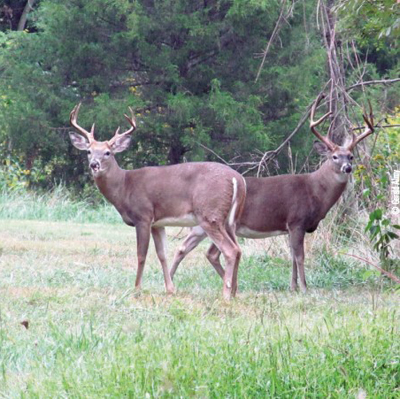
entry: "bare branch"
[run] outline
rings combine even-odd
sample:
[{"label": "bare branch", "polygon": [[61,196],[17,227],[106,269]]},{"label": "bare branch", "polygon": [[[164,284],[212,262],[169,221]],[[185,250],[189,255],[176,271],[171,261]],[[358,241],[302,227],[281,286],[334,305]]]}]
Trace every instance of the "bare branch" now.
[{"label": "bare branch", "polygon": [[220,156],[215,152],[201,143],[196,141],[195,142],[204,149],[208,151],[214,155],[220,160],[227,165],[228,165],[228,162],[226,161]]},{"label": "bare branch", "polygon": [[[262,61],[258,70],[256,77],[255,82],[257,82],[261,73],[263,67],[268,53],[272,45],[272,44],[280,30],[282,21],[285,19],[284,12],[287,0],[282,0],[282,4],[280,14],[276,23],[273,31],[269,40],[266,48],[263,53]],[[291,10],[291,8],[287,14],[288,17],[290,14]]]},{"label": "bare branch", "polygon": [[346,88],[346,89],[344,90],[349,91],[355,88],[367,85],[380,84],[390,84],[395,83],[400,81],[400,78],[394,78],[396,79],[370,80],[372,81],[360,82]]},{"label": "bare branch", "polygon": [[[377,124],[372,127],[379,129],[380,128],[389,128],[400,127],[400,124],[381,125]],[[352,129],[353,130],[362,130],[366,127],[362,126],[361,127],[357,127]]]},{"label": "bare branch", "polygon": [[341,252],[339,253],[365,262],[372,266],[378,270],[387,277],[398,284],[400,284],[400,278],[399,278],[393,274],[383,269],[379,266],[368,260],[358,256],[352,254]]}]

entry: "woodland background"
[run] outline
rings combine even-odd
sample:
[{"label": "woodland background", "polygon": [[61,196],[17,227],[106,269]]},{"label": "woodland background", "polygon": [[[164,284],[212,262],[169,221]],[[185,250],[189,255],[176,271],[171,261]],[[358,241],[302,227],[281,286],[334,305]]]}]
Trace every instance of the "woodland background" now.
[{"label": "woodland background", "polygon": [[[96,138],[109,139],[119,125],[125,123],[123,116],[129,106],[134,108],[139,123],[131,148],[119,157],[121,166],[127,168],[206,160],[227,163],[244,174],[261,176],[285,173],[302,173],[314,169],[321,160],[311,149],[314,138],[308,127],[310,105],[322,90],[327,96],[321,112],[332,111],[329,133],[334,142],[341,143],[346,136],[358,133],[362,126],[362,111],[369,100],[374,111],[377,134],[357,148],[357,165],[352,185],[344,201],[352,212],[368,212],[370,218],[367,228],[381,254],[388,255],[387,245],[396,237],[397,221],[390,214],[390,179],[399,168],[400,156],[399,59],[400,3],[393,1],[341,0],[229,0],[162,0],[71,0],[3,1],[0,10],[0,189],[7,192],[48,192],[62,185],[74,199],[98,203],[101,199],[90,180],[85,155],[73,148],[69,140],[69,113],[77,102],[83,102],[79,123],[87,127],[96,122]],[[328,133],[328,123],[322,129]]]},{"label": "woodland background", "polygon": [[[263,154],[278,147],[300,122],[310,104],[324,87],[330,93],[328,106],[347,122],[334,121],[333,138],[339,142],[352,126],[362,123],[360,108],[354,107],[354,100],[362,105],[368,98],[372,103],[377,121],[398,118],[398,84],[360,84],[368,81],[397,79],[399,75],[399,56],[398,41],[400,30],[399,4],[394,1],[283,0],[230,1],[218,0],[188,1],[66,0],[3,1],[0,10],[0,152],[3,165],[6,160],[25,173],[30,184],[47,188],[59,181],[82,188],[89,178],[80,154],[72,148],[68,140],[69,114],[75,104],[83,100],[80,123],[87,127],[96,122],[98,139],[108,139],[124,120],[123,115],[131,105],[136,111],[139,125],[130,150],[122,155],[121,163],[126,168],[203,160],[218,160],[205,146],[230,163],[259,162]],[[306,122],[290,142],[292,163],[285,145],[278,160],[262,167],[260,172],[269,173],[300,171],[311,150],[313,139]],[[240,170],[246,172],[246,164],[242,164]]]},{"label": "woodland background", "polygon": [[[400,386],[400,264],[399,215],[393,214],[395,170],[400,170],[400,128],[399,69],[400,4],[393,0],[134,0],[0,0],[0,398],[120,398],[399,398]],[[362,109],[372,103],[377,131],[357,146],[353,176],[344,195],[305,242],[308,294],[290,292],[291,252],[285,235],[264,240],[239,239],[243,254],[239,268],[239,296],[228,304],[221,300],[221,280],[204,256],[208,243],[204,242],[186,258],[175,278],[177,295],[165,296],[163,278],[154,248],[150,245],[141,293],[134,290],[136,255],[134,230],[123,224],[117,211],[100,196],[89,174],[86,155],[72,148],[68,135],[70,110],[82,101],[79,124],[87,129],[95,122],[97,139],[109,139],[119,125],[127,126],[123,114],[133,106],[139,123],[130,148],[117,157],[124,168],[205,160],[224,162],[248,176],[314,171],[322,160],[312,149],[314,138],[308,127],[310,106],[322,90],[327,95],[317,114],[333,111],[331,120],[319,128],[338,143],[362,126]],[[179,227],[167,230],[170,261],[186,234]]]}]

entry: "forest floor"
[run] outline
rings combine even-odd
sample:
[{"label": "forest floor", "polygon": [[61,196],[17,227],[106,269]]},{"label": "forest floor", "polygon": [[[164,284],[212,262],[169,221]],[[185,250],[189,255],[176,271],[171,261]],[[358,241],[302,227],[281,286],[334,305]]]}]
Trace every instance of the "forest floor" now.
[{"label": "forest floor", "polygon": [[[122,224],[55,222],[31,220],[0,220],[0,397],[73,398],[123,397],[142,398],[165,397],[177,398],[321,397],[400,398],[400,297],[398,289],[360,263],[338,254],[334,255],[320,246],[306,255],[306,270],[309,286],[307,295],[288,291],[291,267],[285,239],[278,243],[279,250],[268,256],[269,241],[241,241],[244,253],[239,272],[239,295],[228,304],[222,300],[222,282],[204,256],[207,242],[203,243],[187,257],[176,274],[177,295],[165,295],[161,269],[151,243],[140,294],[133,290],[136,267],[136,247],[134,230]],[[168,234],[168,257],[170,262],[185,233],[178,229],[169,229]]]}]

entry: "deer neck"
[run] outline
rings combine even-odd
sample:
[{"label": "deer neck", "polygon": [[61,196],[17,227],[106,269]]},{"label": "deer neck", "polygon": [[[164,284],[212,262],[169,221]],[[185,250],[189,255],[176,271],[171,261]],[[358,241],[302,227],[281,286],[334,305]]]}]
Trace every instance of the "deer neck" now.
[{"label": "deer neck", "polygon": [[95,182],[100,191],[108,201],[118,208],[118,203],[121,197],[121,190],[122,192],[125,176],[125,170],[121,169],[115,159],[111,159],[111,163],[107,169],[98,176],[94,177]]},{"label": "deer neck", "polygon": [[349,174],[337,173],[332,169],[329,160],[326,160],[319,169],[311,174],[314,182],[313,189],[316,197],[322,199],[322,211],[325,215],[330,209],[338,200],[346,188],[349,177]]}]

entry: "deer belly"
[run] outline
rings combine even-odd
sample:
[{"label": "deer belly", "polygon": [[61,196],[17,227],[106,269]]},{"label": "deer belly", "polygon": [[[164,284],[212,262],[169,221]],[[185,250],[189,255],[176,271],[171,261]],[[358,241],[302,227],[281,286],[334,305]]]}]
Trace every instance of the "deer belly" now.
[{"label": "deer belly", "polygon": [[192,213],[184,215],[177,217],[169,217],[163,218],[153,222],[151,226],[158,227],[174,226],[181,227],[193,227],[198,225],[198,221]]},{"label": "deer belly", "polygon": [[240,226],[236,231],[236,235],[239,237],[257,239],[267,238],[269,237],[287,234],[287,231],[279,231],[281,230],[274,231],[260,231],[252,230],[244,226]]}]

